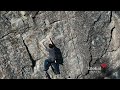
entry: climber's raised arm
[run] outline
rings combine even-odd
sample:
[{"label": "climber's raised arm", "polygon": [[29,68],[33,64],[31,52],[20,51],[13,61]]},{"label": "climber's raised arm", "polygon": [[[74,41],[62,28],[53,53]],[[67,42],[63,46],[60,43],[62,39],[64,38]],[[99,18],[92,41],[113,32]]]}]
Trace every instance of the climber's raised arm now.
[{"label": "climber's raised arm", "polygon": [[50,40],[53,46],[54,45],[55,47],[55,45],[50,37]]}]

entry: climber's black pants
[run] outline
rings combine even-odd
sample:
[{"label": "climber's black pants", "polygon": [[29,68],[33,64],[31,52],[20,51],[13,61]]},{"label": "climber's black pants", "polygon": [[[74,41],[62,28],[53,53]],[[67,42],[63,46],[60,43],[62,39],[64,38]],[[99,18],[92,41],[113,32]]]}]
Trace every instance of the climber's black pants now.
[{"label": "climber's black pants", "polygon": [[47,71],[49,69],[50,65],[52,69],[55,74],[60,74],[59,68],[59,64],[54,62],[49,59],[46,59],[44,63],[44,71]]}]

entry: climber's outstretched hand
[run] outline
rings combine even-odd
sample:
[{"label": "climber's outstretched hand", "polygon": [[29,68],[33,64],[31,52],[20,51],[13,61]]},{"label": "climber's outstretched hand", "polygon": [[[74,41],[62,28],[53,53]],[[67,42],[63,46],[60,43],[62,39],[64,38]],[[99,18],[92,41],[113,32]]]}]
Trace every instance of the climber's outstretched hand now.
[{"label": "climber's outstretched hand", "polygon": [[52,43],[55,47],[55,45],[50,37],[51,44]]},{"label": "climber's outstretched hand", "polygon": [[50,38],[51,43],[52,41],[52,39]]}]

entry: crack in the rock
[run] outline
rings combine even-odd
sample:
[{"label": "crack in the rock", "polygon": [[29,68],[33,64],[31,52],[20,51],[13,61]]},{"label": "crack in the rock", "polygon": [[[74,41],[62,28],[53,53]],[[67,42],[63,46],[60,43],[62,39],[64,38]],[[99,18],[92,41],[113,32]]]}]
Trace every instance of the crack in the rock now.
[{"label": "crack in the rock", "polygon": [[106,52],[113,52],[117,51],[120,47],[119,45],[117,48],[112,50]]},{"label": "crack in the rock", "polygon": [[[5,24],[9,26],[11,24],[9,20],[6,16],[2,15],[4,16],[1,16],[1,18],[4,22]],[[5,19],[6,19],[6,20],[5,21]],[[9,22],[6,22],[7,21]]]},{"label": "crack in the rock", "polygon": [[[26,25],[25,21],[23,20],[25,19],[21,19],[23,22],[23,24],[25,28],[22,28],[24,29],[31,28],[33,26],[29,26],[28,22],[27,25],[27,27],[25,27]],[[20,27],[19,29],[21,29]]]},{"label": "crack in the rock", "polygon": [[108,23],[111,23],[113,15],[111,10],[110,12],[110,22]]},{"label": "crack in the rock", "polygon": [[94,27],[96,23],[100,20],[101,16],[101,14],[100,14],[96,21],[95,20],[91,26],[91,28],[88,32],[87,40],[83,42],[86,42],[87,43],[92,36],[91,34],[90,36],[90,31],[95,29],[94,28]]},{"label": "crack in the rock", "polygon": [[[89,32],[88,32],[88,36],[86,41],[83,41],[87,43],[88,42],[89,45],[90,60],[88,64],[88,67],[91,67],[91,62],[93,61],[93,58],[92,58],[92,52],[91,52],[91,48],[93,47],[91,45],[92,38],[91,39],[92,35],[90,35],[90,31],[93,30],[94,26],[100,19],[101,18],[101,14],[99,16],[96,21],[93,22],[93,24],[91,25],[91,29],[89,30]],[[88,75],[90,70],[87,71],[87,73],[85,75],[83,75],[83,78],[84,76]],[[88,41],[89,41],[89,42]]]},{"label": "crack in the rock", "polygon": [[36,62],[33,58],[29,50],[27,45],[26,45],[24,40],[22,38],[23,42],[23,43],[27,51],[29,56],[32,63],[32,66],[31,66],[34,72],[34,67],[36,66]]},{"label": "crack in the rock", "polygon": [[[93,60],[91,50],[91,42],[90,45],[89,49],[90,55],[90,60],[88,64],[88,67],[91,67],[91,63]],[[82,76],[83,78],[87,75],[89,74],[90,70],[88,70],[86,74]]]},{"label": "crack in the rock", "polygon": [[[93,61],[92,57],[91,48],[91,42],[92,40],[91,39],[92,35],[89,35],[90,31],[93,30],[94,26],[96,23],[97,22],[100,20],[101,16],[101,13],[100,15],[96,21],[94,21],[94,23],[90,26],[93,27],[89,30],[87,40],[83,42],[86,42],[87,44],[87,41],[90,45],[89,50],[90,54],[90,58],[89,67],[92,66],[93,66],[96,62],[96,61],[100,60],[107,51],[109,47],[112,37],[112,33],[115,27],[114,26],[111,30],[111,37],[110,38],[108,47],[102,51],[106,51],[101,55],[101,57],[96,60],[95,61],[93,64],[93,65],[91,65],[92,60]],[[110,23],[112,20],[112,10],[110,13]],[[88,75],[90,70],[89,69],[85,75],[83,75],[83,77],[87,75]],[[89,41],[90,42],[88,42],[88,41]]]},{"label": "crack in the rock", "polygon": [[83,74],[81,73],[79,74],[74,78],[77,79],[81,76],[82,77],[81,75]]},{"label": "crack in the rock", "polygon": [[94,21],[92,26],[96,24],[100,19],[102,14],[100,14],[96,21]]},{"label": "crack in the rock", "polygon": [[[29,26],[24,28],[19,28],[20,32],[22,30],[31,29],[32,27],[33,26]],[[22,32],[22,34],[23,34],[23,33]]]},{"label": "crack in the rock", "polygon": [[[10,34],[15,33],[17,33],[12,31],[14,30],[11,30],[11,31],[1,37],[0,39],[2,39]],[[28,29],[32,28],[32,26],[30,27],[22,28],[24,29]],[[23,30],[21,28],[18,30]]]},{"label": "crack in the rock", "polygon": [[104,48],[103,52],[105,52],[99,57],[101,58],[97,58],[95,61],[95,63],[93,63],[93,65],[97,63],[96,62],[102,58],[107,52],[107,51],[109,48],[112,38],[112,34],[115,27],[115,26],[111,29],[111,33],[110,40],[109,40],[107,48]]},{"label": "crack in the rock", "polygon": [[49,24],[53,24],[62,20],[56,20],[54,21]]},{"label": "crack in the rock", "polygon": [[[90,35],[90,31],[94,29],[95,24],[101,19],[102,14],[100,14],[98,18],[97,17],[97,21],[96,19],[91,26],[91,28],[88,32],[87,40],[82,42],[86,42],[87,43],[89,41],[90,37],[94,35],[95,34]],[[113,15],[112,16],[112,11],[110,11],[110,21],[107,23],[111,23]],[[100,27],[103,28],[105,26]]]},{"label": "crack in the rock", "polygon": [[5,11],[5,13],[4,14],[0,12],[0,15],[1,13],[4,17],[9,11]]},{"label": "crack in the rock", "polygon": [[[9,32],[1,37],[0,39],[2,39],[10,34],[15,33],[17,32],[9,31],[11,32]],[[24,29],[28,29],[33,28],[31,27],[33,26],[29,27],[24,28]],[[21,30],[22,30],[22,29],[18,29]]]},{"label": "crack in the rock", "polygon": [[35,23],[35,26],[36,24],[35,20],[37,15],[38,15],[39,11],[38,10],[32,18],[33,19],[33,23]]},{"label": "crack in the rock", "polygon": [[[115,27],[115,25],[111,30],[111,34],[108,46],[106,47],[108,48],[104,48],[103,52],[105,52],[99,57],[101,58],[97,58],[93,64],[92,66],[105,55],[110,45],[110,43],[112,39],[112,34]],[[112,20],[112,11],[109,13],[111,13],[110,16],[110,23]],[[90,45],[90,47],[91,47],[91,46]],[[92,58],[92,57],[91,56],[91,58]]]},{"label": "crack in the rock", "polygon": [[6,34],[1,37],[0,39],[2,39],[12,33],[13,32],[10,32]]},{"label": "crack in the rock", "polygon": [[[90,60],[88,66],[89,68],[91,65],[92,60],[93,62],[92,57],[91,48],[91,44],[92,38],[91,40],[92,35],[90,35],[90,31],[94,29],[95,24],[100,20],[101,16],[101,14],[100,14],[96,21],[95,20],[91,26],[91,28],[88,33],[87,40],[86,41],[82,41],[87,43],[90,44],[89,50],[90,54]],[[82,74],[82,76],[80,76],[84,78],[87,74],[88,75],[90,70],[89,69],[85,75],[83,75],[82,73],[78,75],[77,78]],[[88,43],[88,41],[89,41],[89,42]]]},{"label": "crack in the rock", "polygon": [[91,67],[91,63],[93,60],[92,56],[93,58],[92,53],[91,51],[92,49],[91,42],[89,48],[90,56],[89,67]]}]

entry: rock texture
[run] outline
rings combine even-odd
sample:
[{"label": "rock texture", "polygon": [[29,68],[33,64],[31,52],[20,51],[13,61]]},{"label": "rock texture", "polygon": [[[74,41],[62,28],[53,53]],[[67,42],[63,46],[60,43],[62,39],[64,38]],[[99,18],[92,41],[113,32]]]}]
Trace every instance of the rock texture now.
[{"label": "rock texture", "polygon": [[53,73],[51,67],[48,71],[52,79],[95,79],[103,75],[101,71],[89,71],[87,67],[93,67],[97,66],[99,67],[101,63],[107,63],[108,67],[107,70],[109,78],[113,78],[120,79],[120,73],[119,69],[120,63],[120,29],[120,11],[1,11],[0,14],[0,78],[3,79],[43,79],[45,78],[44,74],[43,69],[44,60],[47,59],[47,53],[41,44],[43,41],[46,45],[50,43],[49,37],[51,37],[57,47],[61,50],[63,58],[64,64],[60,66],[60,72],[61,74],[57,76]]}]

